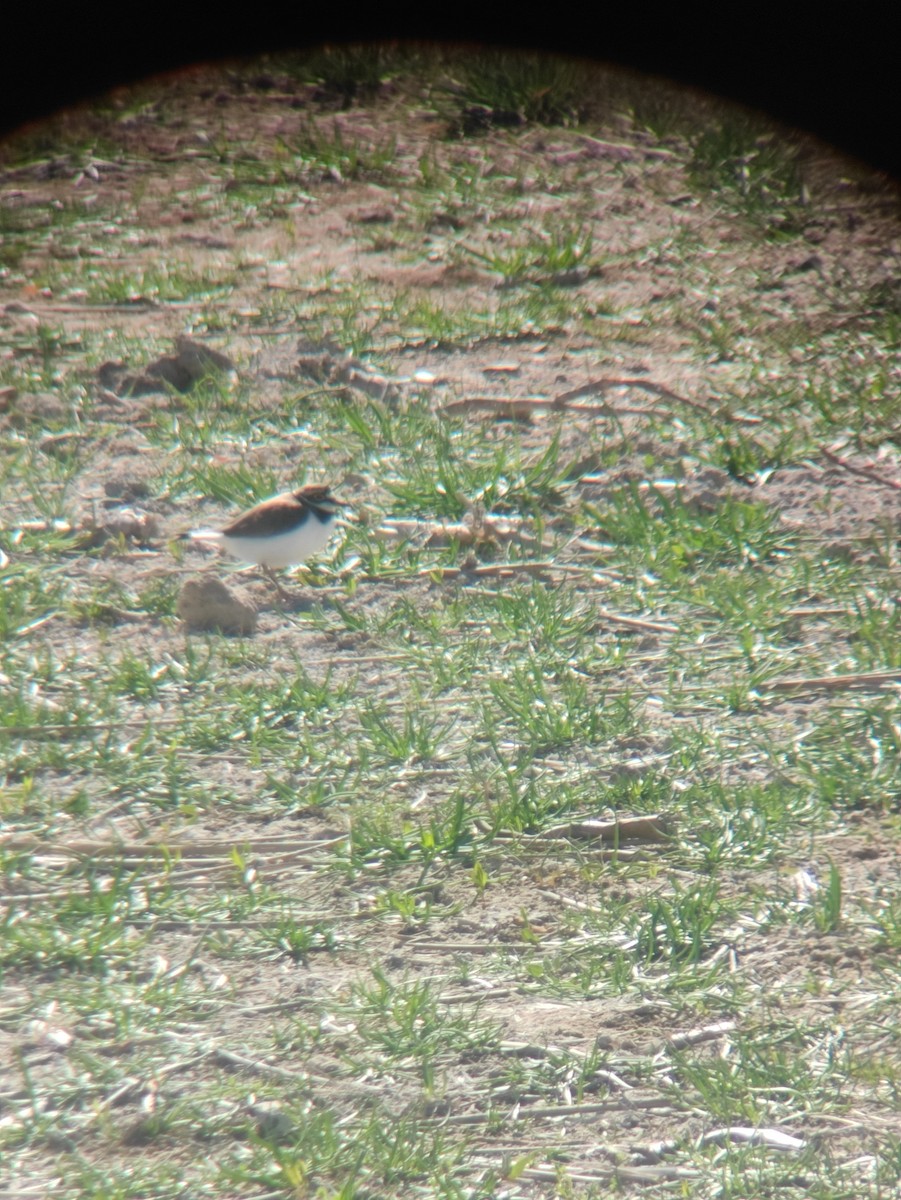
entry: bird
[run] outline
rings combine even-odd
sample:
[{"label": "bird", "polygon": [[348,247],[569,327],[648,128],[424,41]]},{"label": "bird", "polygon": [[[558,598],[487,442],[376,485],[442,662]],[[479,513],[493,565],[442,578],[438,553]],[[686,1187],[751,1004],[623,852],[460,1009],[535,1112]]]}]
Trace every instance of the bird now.
[{"label": "bird", "polygon": [[244,512],[221,530],[200,529],[181,536],[185,539],[220,543],[233,557],[260,566],[284,599],[285,593],[272,569],[299,564],[325,547],[334,531],[337,515],[347,504],[332,495],[328,486],[315,484],[279,494],[261,502]]}]

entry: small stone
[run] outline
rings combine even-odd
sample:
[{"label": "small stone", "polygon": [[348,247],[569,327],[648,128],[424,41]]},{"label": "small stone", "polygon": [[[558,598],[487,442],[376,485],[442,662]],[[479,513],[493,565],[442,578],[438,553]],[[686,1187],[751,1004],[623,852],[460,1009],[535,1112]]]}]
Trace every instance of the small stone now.
[{"label": "small stone", "polygon": [[249,1114],[255,1119],[257,1126],[257,1133],[262,1139],[270,1141],[285,1141],[297,1136],[297,1126],[295,1120],[287,1113],[281,1109],[277,1102],[257,1102],[248,1105]]},{"label": "small stone", "polygon": [[101,388],[119,397],[135,397],[167,392],[170,387],[180,393],[185,394],[201,379],[207,375],[222,372],[234,373],[234,365],[227,356],[183,335],[176,340],[176,354],[162,356],[149,364],[143,371],[132,371],[124,363],[116,361],[105,362],[97,369],[96,378]]},{"label": "small stone", "polygon": [[191,632],[218,632],[234,635],[251,635],[256,631],[257,613],[254,606],[241,598],[221,581],[208,574],[197,578],[188,579],[181,589],[177,604],[177,613]]},{"label": "small stone", "polygon": [[391,224],[394,220],[394,212],[388,205],[360,209],[349,215],[349,220],[360,224]]},{"label": "small stone", "polygon": [[127,470],[121,470],[112,475],[104,483],[104,493],[110,500],[121,500],[127,502],[148,497],[151,493],[151,485],[149,476],[143,475]]},{"label": "small stone", "polygon": [[36,424],[62,421],[69,415],[66,405],[54,394],[46,391],[38,393],[20,393],[12,402],[10,415],[14,423],[18,425]]},{"label": "small stone", "polygon": [[153,514],[140,510],[125,508],[119,508],[104,515],[101,528],[110,536],[122,536],[142,544],[158,537],[160,532],[157,519]]},{"label": "small stone", "polygon": [[232,360],[224,354],[204,344],[183,335],[176,339],[177,359],[180,367],[189,374],[192,384],[210,374],[235,372],[236,368]]}]

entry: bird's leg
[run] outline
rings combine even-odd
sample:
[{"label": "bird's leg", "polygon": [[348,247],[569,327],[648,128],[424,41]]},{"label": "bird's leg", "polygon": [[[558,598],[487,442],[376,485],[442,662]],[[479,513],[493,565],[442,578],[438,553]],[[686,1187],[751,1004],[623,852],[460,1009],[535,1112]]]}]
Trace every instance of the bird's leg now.
[{"label": "bird's leg", "polygon": [[261,563],[261,568],[266,576],[276,589],[281,600],[285,602],[290,599],[290,595],[285,590],[271,568],[267,565]]}]

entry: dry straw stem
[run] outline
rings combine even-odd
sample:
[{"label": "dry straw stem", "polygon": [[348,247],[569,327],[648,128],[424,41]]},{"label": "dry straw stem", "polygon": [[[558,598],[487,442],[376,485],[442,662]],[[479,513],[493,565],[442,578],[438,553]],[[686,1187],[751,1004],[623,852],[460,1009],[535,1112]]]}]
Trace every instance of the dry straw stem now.
[{"label": "dry straw stem", "polygon": [[852,464],[832,451],[827,446],[820,446],[821,453],[828,461],[850,473],[876,484],[890,489],[894,491],[901,491],[901,482],[884,477],[869,467],[859,467]]},{"label": "dry straw stem", "polygon": [[633,388],[708,415],[737,424],[757,425],[761,423],[761,418],[745,414],[734,414],[724,408],[713,409],[701,402],[681,395],[666,386],[647,380],[629,378],[603,377],[551,397],[506,397],[474,396],[451,402],[444,407],[445,412],[483,411],[515,419],[529,420],[538,413],[564,410],[578,413],[617,416],[633,415],[644,416],[672,416],[668,411],[655,408],[614,406],[604,403],[596,405],[577,403],[581,398],[624,388]]},{"label": "dry straw stem", "polygon": [[901,684],[901,670],[854,673],[831,676],[817,676],[778,680],[758,685],[760,690],[774,692],[820,691],[837,691],[857,689],[864,690],[881,690]]},{"label": "dry straw stem", "polygon": [[627,840],[636,840],[648,842],[667,842],[674,834],[674,819],[666,813],[653,815],[620,817],[610,821],[592,820],[580,821],[554,826],[537,835],[534,840],[583,839],[615,843]]}]

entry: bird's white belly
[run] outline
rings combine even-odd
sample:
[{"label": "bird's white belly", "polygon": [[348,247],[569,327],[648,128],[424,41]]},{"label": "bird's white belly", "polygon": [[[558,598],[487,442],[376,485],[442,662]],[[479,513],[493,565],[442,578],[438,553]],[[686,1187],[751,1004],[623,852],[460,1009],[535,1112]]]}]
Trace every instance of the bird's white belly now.
[{"label": "bird's white belly", "polygon": [[271,568],[278,568],[299,564],[323,548],[328,542],[335,524],[330,521],[324,524],[315,517],[310,517],[302,526],[289,532],[271,536],[233,538],[223,535],[221,541],[228,552],[238,559]]}]

